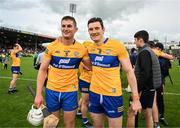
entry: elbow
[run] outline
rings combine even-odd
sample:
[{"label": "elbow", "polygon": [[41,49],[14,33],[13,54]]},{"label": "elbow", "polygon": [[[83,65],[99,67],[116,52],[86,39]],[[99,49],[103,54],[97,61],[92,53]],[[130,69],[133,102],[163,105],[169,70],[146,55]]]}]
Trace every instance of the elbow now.
[{"label": "elbow", "polygon": [[169,58],[172,60],[175,58],[172,56]]}]

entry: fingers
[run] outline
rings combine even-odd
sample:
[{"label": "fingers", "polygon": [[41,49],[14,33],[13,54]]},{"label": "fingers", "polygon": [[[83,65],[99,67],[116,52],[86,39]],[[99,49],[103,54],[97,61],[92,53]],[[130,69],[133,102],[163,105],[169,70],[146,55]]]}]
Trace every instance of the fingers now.
[{"label": "fingers", "polygon": [[35,104],[37,108],[40,108],[42,104],[43,100],[41,97],[36,96],[34,101],[34,105]]},{"label": "fingers", "polygon": [[137,115],[138,111],[134,111],[134,115]]},{"label": "fingers", "polygon": [[35,105],[37,106],[35,107],[40,108],[41,104],[40,103]]},{"label": "fingers", "polygon": [[142,108],[140,104],[136,104],[132,103],[131,106],[133,113],[136,115],[138,112],[141,113],[141,110]]}]

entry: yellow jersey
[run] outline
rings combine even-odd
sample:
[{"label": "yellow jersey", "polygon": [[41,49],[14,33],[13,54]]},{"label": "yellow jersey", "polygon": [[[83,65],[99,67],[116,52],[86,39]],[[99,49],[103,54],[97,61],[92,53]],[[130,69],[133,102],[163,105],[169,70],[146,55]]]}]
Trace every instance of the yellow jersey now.
[{"label": "yellow jersey", "polygon": [[93,66],[92,71],[92,76],[90,88],[90,91],[95,92],[95,93],[110,96],[118,96],[122,95],[122,90],[120,76],[120,60],[127,58],[129,58],[128,52],[122,42],[116,40],[110,39],[107,38],[102,45],[99,46],[94,43],[94,44],[89,46],[88,49],[89,56]]},{"label": "yellow jersey", "polygon": [[[93,71],[88,71],[88,70],[83,67],[85,67],[83,63],[81,63],[79,67],[80,76],[79,77],[80,79],[89,83],[91,82],[92,72]],[[91,46],[93,42],[89,41],[86,41],[82,44],[87,48],[90,44]]]},{"label": "yellow jersey", "polygon": [[58,40],[56,40],[50,44],[48,46],[44,54],[44,58],[42,59],[46,59],[50,60],[50,67],[48,71],[48,75],[47,88],[55,91],[62,92],[66,92],[77,91],[78,89],[78,78],[77,74],[79,66],[80,63],[82,59],[89,59],[87,50],[83,45],[76,41],[71,45],[65,45],[57,39]]},{"label": "yellow jersey", "polygon": [[12,59],[12,66],[20,66],[20,55],[18,54],[18,50],[12,50],[10,55]]},{"label": "yellow jersey", "polygon": [[152,50],[155,54],[155,55],[159,57],[164,55],[164,52],[153,48]]},{"label": "yellow jersey", "polygon": [[89,71],[84,68],[84,64],[82,62],[79,67],[80,74],[79,79],[80,79],[89,83],[91,82],[92,72],[93,71]]}]

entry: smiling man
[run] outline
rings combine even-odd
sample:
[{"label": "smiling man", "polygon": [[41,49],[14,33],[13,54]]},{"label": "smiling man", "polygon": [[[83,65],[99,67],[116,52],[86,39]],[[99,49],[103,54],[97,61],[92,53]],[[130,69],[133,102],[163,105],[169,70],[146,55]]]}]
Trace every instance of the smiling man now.
[{"label": "smiling man", "polygon": [[[61,30],[62,36],[50,44],[48,46],[44,54],[43,62],[42,63],[40,69],[38,73],[37,82],[37,88],[36,92],[35,103],[38,108],[40,107],[43,101],[42,91],[43,85],[46,77],[47,69],[48,71],[48,78],[46,90],[46,104],[48,108],[49,111],[59,118],[59,113],[61,108],[64,112],[64,127],[67,128],[71,128],[75,127],[75,121],[76,109],[78,105],[77,101],[78,80],[77,73],[79,65],[81,61],[81,59],[83,63],[90,68],[91,64],[88,55],[87,49],[81,44],[74,39],[74,36],[78,29],[74,18],[70,16],[66,16],[62,18],[61,23]],[[50,64],[50,68],[48,69],[48,68]]]},{"label": "smiling man", "polygon": [[123,104],[122,97],[122,89],[120,75],[120,62],[122,67],[125,71],[130,85],[132,90],[132,94],[133,100],[131,105],[135,114],[141,109],[141,107],[138,94],[137,87],[136,79],[131,65],[127,50],[126,49],[122,42],[112,39],[103,37],[105,30],[102,19],[94,17],[88,21],[88,30],[90,37],[94,42],[93,44],[88,47],[88,52],[93,66],[92,73],[91,86],[90,84],[89,110],[93,119],[93,126],[96,128],[102,128],[104,123],[105,116],[108,118],[109,127],[118,128],[122,127]]}]

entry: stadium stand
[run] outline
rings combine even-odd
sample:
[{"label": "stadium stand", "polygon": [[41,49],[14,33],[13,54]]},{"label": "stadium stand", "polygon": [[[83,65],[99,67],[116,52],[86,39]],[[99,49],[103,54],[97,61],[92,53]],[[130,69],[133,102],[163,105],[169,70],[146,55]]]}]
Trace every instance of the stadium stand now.
[{"label": "stadium stand", "polygon": [[42,43],[50,42],[56,39],[54,38],[56,37],[46,36],[48,35],[39,34],[31,32],[20,30],[18,30],[13,28],[9,28],[1,26],[0,27],[0,49],[11,49],[14,43],[18,42],[19,43],[20,43],[22,47],[28,49],[35,50],[39,48],[40,48]]}]

